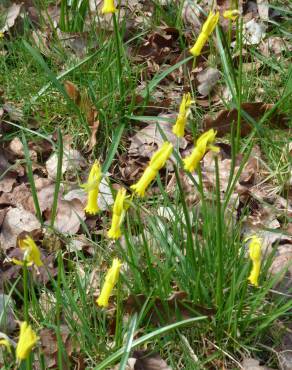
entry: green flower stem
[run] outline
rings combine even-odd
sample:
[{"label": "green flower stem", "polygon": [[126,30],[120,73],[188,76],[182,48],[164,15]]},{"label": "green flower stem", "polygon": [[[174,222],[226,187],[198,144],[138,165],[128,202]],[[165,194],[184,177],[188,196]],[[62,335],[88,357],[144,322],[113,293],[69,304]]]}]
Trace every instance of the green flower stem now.
[{"label": "green flower stem", "polygon": [[123,102],[124,98],[124,86],[122,78],[122,70],[121,51],[121,43],[120,36],[117,19],[117,18],[114,12],[113,16],[113,20],[115,37],[117,50],[117,59],[118,73],[118,77],[120,92],[120,97],[122,105],[122,110],[124,110],[124,106]]},{"label": "green flower stem", "polygon": [[[28,324],[29,322],[29,310],[28,306],[29,302],[28,297],[28,270],[26,261],[24,261],[23,270],[23,286],[24,306],[24,319]],[[31,353],[26,360],[26,369],[29,370],[31,369]]]}]

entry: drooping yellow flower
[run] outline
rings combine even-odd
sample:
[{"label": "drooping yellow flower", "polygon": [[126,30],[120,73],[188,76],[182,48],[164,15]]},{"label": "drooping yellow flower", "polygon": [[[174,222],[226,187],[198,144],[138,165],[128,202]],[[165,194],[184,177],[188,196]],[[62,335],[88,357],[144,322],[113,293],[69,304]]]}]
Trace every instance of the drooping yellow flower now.
[{"label": "drooping yellow flower", "polygon": [[183,98],[180,105],[179,112],[175,125],[173,127],[172,132],[179,138],[184,136],[186,121],[187,123],[187,118],[190,112],[190,107],[192,103],[191,97],[190,93],[188,93],[183,95]]},{"label": "drooping yellow flower", "polygon": [[117,258],[114,258],[112,264],[111,268],[108,271],[106,275],[104,284],[101,291],[100,295],[96,302],[98,306],[103,307],[108,307],[110,295],[111,295],[112,291],[118,280],[119,276],[120,269],[122,265],[121,261]]},{"label": "drooping yellow flower", "polygon": [[251,240],[249,244],[249,254],[250,258],[252,261],[252,269],[248,278],[251,284],[256,285],[254,286],[258,287],[258,280],[260,272],[261,264],[261,239],[255,235],[254,235],[247,239],[251,239]]},{"label": "drooping yellow flower", "polygon": [[173,149],[173,145],[168,142],[164,142],[160,149],[155,152],[150,161],[143,174],[137,183],[131,186],[131,190],[132,188],[138,196],[143,197],[145,196],[145,192],[147,188],[150,184],[155,178],[159,170],[164,166],[166,162],[169,158],[171,154]]},{"label": "drooping yellow flower", "polygon": [[102,10],[102,14],[116,13],[114,12],[116,12],[115,3],[114,5],[114,0],[105,0],[104,3]]},{"label": "drooping yellow flower", "polygon": [[237,19],[240,14],[239,10],[235,9],[231,9],[233,10],[227,10],[223,12],[223,17],[225,18],[233,21]]},{"label": "drooping yellow flower", "polygon": [[30,325],[26,322],[22,322],[20,326],[20,334],[18,343],[16,349],[16,356],[19,361],[26,359],[29,355],[32,349],[38,340],[38,338],[36,334],[32,329]]},{"label": "drooping yellow flower", "polygon": [[212,145],[215,139],[216,135],[216,131],[213,130],[215,129],[211,129],[201,135],[197,140],[196,144],[191,154],[185,158],[183,160],[184,165],[184,169],[190,172],[191,172],[195,171],[199,163],[204,156],[207,151],[210,150],[216,152],[220,151],[218,147]]},{"label": "drooping yellow flower", "polygon": [[41,260],[41,254],[39,249],[34,241],[31,237],[27,235],[24,239],[20,239],[18,243],[19,247],[24,253],[23,261],[19,261],[19,260],[13,258],[12,260],[15,264],[20,265],[24,265],[25,262],[29,267],[33,264],[34,264],[39,267],[43,265],[43,263]]},{"label": "drooping yellow flower", "polygon": [[199,56],[201,52],[202,49],[218,23],[220,15],[218,11],[216,13],[212,11],[209,15],[207,19],[203,25],[201,32],[193,47],[190,49],[190,53],[195,56]]},{"label": "drooping yellow flower", "polygon": [[84,188],[84,189],[88,194],[87,204],[85,208],[85,212],[91,215],[96,215],[99,211],[98,202],[97,204],[98,199],[99,187],[102,177],[102,173],[100,163],[97,161],[95,161],[91,169],[89,174],[87,183],[81,186]]},{"label": "drooping yellow flower", "polygon": [[10,353],[11,351],[11,345],[9,341],[7,340],[9,339],[0,339],[0,346],[5,346]]},{"label": "drooping yellow flower", "polygon": [[112,221],[110,230],[108,232],[108,237],[114,239],[118,239],[121,235],[121,230],[120,228],[122,223],[125,210],[126,191],[127,190],[123,188],[118,190],[118,192],[114,203]]}]

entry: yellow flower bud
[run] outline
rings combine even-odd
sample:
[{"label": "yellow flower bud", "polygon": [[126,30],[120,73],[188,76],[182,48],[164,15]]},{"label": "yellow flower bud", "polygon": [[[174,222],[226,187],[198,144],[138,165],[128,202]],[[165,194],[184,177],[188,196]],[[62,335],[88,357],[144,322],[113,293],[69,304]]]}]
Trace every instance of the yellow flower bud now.
[{"label": "yellow flower bud", "polygon": [[[41,260],[41,254],[39,249],[32,238],[30,236],[26,236],[24,239],[20,239],[18,243],[20,249],[24,252],[24,256],[23,259],[28,266],[34,264],[39,267],[43,266],[43,262]],[[13,258],[12,260],[15,264],[20,265],[24,265],[24,262]]]},{"label": "yellow flower bud", "polygon": [[211,150],[218,153],[219,149],[211,144],[215,141],[216,133],[213,129],[210,129],[199,137],[197,140],[196,145],[190,155],[183,159],[184,167],[184,169],[190,172],[191,172],[195,171],[199,163],[202,159],[207,151]]},{"label": "yellow flower bud", "polygon": [[18,343],[16,349],[16,356],[19,361],[26,359],[29,355],[32,349],[36,343],[38,339],[37,335],[36,334],[32,329],[30,325],[29,326],[27,322],[22,322],[20,326],[20,335]]},{"label": "yellow flower bud", "polygon": [[108,237],[114,239],[118,239],[121,235],[121,231],[120,227],[122,223],[125,207],[124,202],[125,204],[126,196],[126,189],[123,188],[118,191],[113,208],[113,214],[111,227],[109,231],[108,232]]},{"label": "yellow flower bud", "polygon": [[216,13],[212,12],[210,12],[207,19],[203,25],[201,32],[196,42],[192,48],[190,49],[190,53],[195,56],[199,56],[201,53],[202,49],[210,36],[215,28],[219,20],[220,15],[218,11]]},{"label": "yellow flower bud", "polygon": [[101,167],[99,162],[97,161],[96,160],[92,167],[89,174],[87,183],[81,186],[85,189],[84,190],[88,192],[88,195],[87,204],[85,208],[85,212],[91,215],[96,215],[99,211],[98,202],[97,204],[98,199],[99,187],[102,177]]},{"label": "yellow flower bud", "polygon": [[114,13],[116,12],[115,3],[114,5],[114,0],[105,0],[104,3],[103,7],[101,13],[102,11],[102,14]]},{"label": "yellow flower bud", "polygon": [[166,162],[169,158],[171,154],[173,149],[173,145],[169,142],[165,142],[159,150],[155,152],[151,159],[142,176],[137,183],[131,186],[131,190],[132,188],[139,197],[144,197],[146,189],[155,178],[159,170],[164,166]]},{"label": "yellow flower bud", "polygon": [[239,10],[235,9],[231,10],[228,10],[224,11],[223,16],[225,18],[233,21],[237,19],[240,14]]},{"label": "yellow flower bud", "polygon": [[254,235],[249,238],[246,240],[251,239],[250,243],[249,244],[249,255],[253,265],[250,274],[248,278],[251,284],[255,285],[257,288],[258,284],[258,280],[260,272],[261,264],[261,239],[255,235]]},{"label": "yellow flower bud", "polygon": [[110,295],[111,295],[112,291],[118,280],[119,276],[120,269],[122,265],[121,261],[119,259],[115,258],[113,261],[111,268],[109,269],[106,275],[104,284],[101,291],[100,295],[96,302],[98,306],[103,307],[108,307]]},{"label": "yellow flower bud", "polygon": [[0,346],[5,346],[10,353],[11,353],[11,345],[9,341],[7,340],[9,339],[0,339]]},{"label": "yellow flower bud", "polygon": [[183,95],[183,97],[182,101],[180,105],[179,112],[175,125],[173,127],[172,132],[178,137],[182,137],[184,136],[186,121],[187,123],[187,118],[190,112],[190,107],[192,103],[191,97],[190,93],[188,93]]}]

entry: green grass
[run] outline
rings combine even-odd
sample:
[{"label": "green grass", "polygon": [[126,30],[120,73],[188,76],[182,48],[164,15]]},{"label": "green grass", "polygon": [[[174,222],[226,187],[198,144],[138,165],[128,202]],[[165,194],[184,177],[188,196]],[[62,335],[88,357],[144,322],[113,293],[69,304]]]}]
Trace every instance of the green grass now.
[{"label": "green grass", "polygon": [[[96,235],[84,232],[95,253],[89,257],[85,251],[69,252],[70,237],[56,234],[63,243],[63,249],[56,252],[55,266],[59,274],[45,285],[35,283],[31,273],[24,270],[23,289],[21,285],[7,284],[6,289],[17,301],[17,317],[21,320],[27,318],[37,332],[44,328],[52,329],[56,334],[58,344],[57,367],[62,370],[68,356],[62,341],[61,324],[67,324],[73,344],[73,358],[82,358],[87,369],[107,369],[121,361],[120,370],[124,369],[131,350],[137,347],[159,352],[172,368],[192,370],[227,366],[236,369],[244,354],[263,359],[268,358],[268,366],[277,367],[276,358],[263,347],[281,341],[274,332],[291,320],[291,301],[280,295],[271,297],[271,291],[279,276],[271,278],[268,272],[273,256],[267,259],[262,267],[259,288],[250,286],[247,279],[251,268],[242,238],[243,217],[238,220],[228,217],[227,211],[236,181],[240,174],[254,144],[260,145],[269,174],[268,178],[280,195],[285,196],[285,184],[288,175],[289,155],[283,156],[283,147],[288,144],[287,133],[280,130],[272,131],[267,124],[268,116],[256,122],[239,108],[239,116],[248,120],[253,128],[251,135],[241,139],[235,132],[227,137],[232,143],[232,159],[234,164],[236,152],[244,155],[239,171],[230,174],[229,186],[224,198],[220,197],[219,169],[216,161],[216,186],[211,198],[204,194],[200,173],[196,179],[188,175],[196,186],[200,199],[199,207],[189,206],[183,188],[179,172],[181,161],[177,152],[176,187],[172,196],[165,191],[165,176],[157,177],[160,194],[142,200],[134,199],[125,219],[122,239],[112,244],[101,234]],[[59,169],[55,190],[54,213],[60,184],[63,180],[60,171],[62,160],[62,135],[71,134],[73,145],[81,151],[89,137],[90,131],[84,114],[65,92],[62,82],[67,79],[75,83],[82,92],[87,93],[99,114],[100,126],[97,145],[88,159],[88,166],[101,157],[104,173],[116,162],[116,152],[125,150],[123,139],[133,134],[151,95],[164,77],[186,64],[184,60],[155,75],[141,95],[145,100],[138,106],[136,102],[136,89],[148,68],[146,63],[138,65],[128,56],[128,47],[144,41],[149,29],[139,30],[130,41],[124,42],[122,36],[106,30],[96,30],[93,24],[89,34],[89,43],[96,41],[97,51],[88,50],[85,57],[75,61],[56,35],[52,36],[48,55],[42,56],[31,36],[31,26],[26,24],[24,35],[0,41],[7,49],[7,55],[0,55],[0,85],[4,87],[5,99],[24,108],[24,119],[5,140],[10,140],[13,135],[21,137],[24,144],[28,177],[38,216],[41,220],[28,152],[27,141],[38,140],[38,134],[51,139],[52,133],[58,131],[58,141],[54,149],[58,151]],[[240,107],[240,102],[255,101],[261,91],[261,101],[276,104],[280,112],[287,113],[291,107],[287,104],[292,92],[292,73],[285,57],[263,59],[261,69],[243,72],[233,64],[222,32],[217,31],[219,50],[212,46],[213,57],[222,75],[221,83],[230,86],[232,97],[228,107]],[[94,301],[105,275],[105,266],[110,266],[113,257],[119,257],[124,265],[119,282],[114,292],[114,310],[108,312],[97,307]],[[181,8],[172,7],[172,14],[157,5],[152,18],[152,26],[160,26],[163,21],[170,26],[178,26],[181,36],[186,32],[179,16]],[[127,296],[143,294],[145,299],[130,313],[125,309]],[[193,112],[192,126],[194,132],[201,130],[203,110],[197,107]],[[23,368],[31,369],[33,360],[40,359],[41,368],[46,369],[42,352],[38,346]],[[167,300],[174,291],[185,291],[187,299],[171,306]],[[168,220],[157,214],[160,206],[169,207],[172,215]],[[104,212],[101,216],[103,228],[109,227],[110,215]],[[256,62],[256,47],[249,48],[251,62]],[[12,369],[14,365],[7,352],[5,369]],[[32,116],[38,123],[37,130],[29,128]],[[51,300],[49,309],[43,309],[43,298]],[[46,232],[54,234],[53,220]],[[283,28],[271,31],[283,35]],[[208,112],[215,112],[217,108],[210,105]],[[72,369],[77,364],[70,358]],[[193,351],[199,360],[194,363]],[[163,302],[159,307],[158,298]]]}]

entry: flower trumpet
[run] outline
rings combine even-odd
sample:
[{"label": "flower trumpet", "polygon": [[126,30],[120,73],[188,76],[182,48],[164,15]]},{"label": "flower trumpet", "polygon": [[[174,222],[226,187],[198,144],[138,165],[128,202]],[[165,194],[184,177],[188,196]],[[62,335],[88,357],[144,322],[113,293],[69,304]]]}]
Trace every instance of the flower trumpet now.
[{"label": "flower trumpet", "polygon": [[16,349],[16,355],[17,359],[21,361],[28,358],[29,355],[32,349],[36,343],[38,339],[37,335],[36,334],[32,329],[30,325],[26,322],[22,322],[20,326],[20,335],[18,343]]},{"label": "flower trumpet", "polygon": [[131,190],[132,188],[139,197],[144,197],[146,189],[155,178],[159,170],[164,166],[166,162],[169,158],[172,152],[173,148],[172,144],[168,142],[164,142],[161,148],[155,152],[150,161],[143,174],[137,183],[131,186]]},{"label": "flower trumpet", "polygon": [[119,276],[120,269],[122,265],[121,261],[117,258],[116,257],[113,261],[111,268],[109,269],[106,275],[104,284],[101,291],[100,295],[96,302],[98,306],[103,307],[108,307],[109,302],[109,298],[112,292],[112,291],[118,280]]},{"label": "flower trumpet", "polygon": [[193,47],[190,49],[190,53],[194,56],[199,56],[201,53],[201,51],[207,41],[215,28],[219,20],[219,12],[217,11],[216,13],[212,11],[209,15],[207,19],[203,25],[201,32]]},{"label": "flower trumpet", "polygon": [[114,0],[105,0],[104,3],[102,10],[101,9],[102,14],[116,13],[114,12],[116,12],[115,3],[114,5]]},{"label": "flower trumpet", "polygon": [[109,231],[108,232],[108,237],[114,239],[118,239],[121,235],[121,231],[120,227],[122,223],[124,214],[125,212],[126,189],[123,188],[118,191],[114,204],[113,209],[113,214],[111,227]]},{"label": "flower trumpet", "polygon": [[252,269],[248,278],[251,284],[257,287],[258,287],[258,280],[260,272],[261,264],[261,239],[255,235],[254,235],[247,239],[251,239],[250,243],[249,244],[249,254],[250,258],[252,261]]},{"label": "flower trumpet", "polygon": [[179,112],[175,125],[173,127],[172,132],[179,138],[184,136],[186,121],[187,123],[187,118],[190,113],[190,107],[192,103],[191,97],[190,93],[188,93],[183,95],[183,97],[182,101],[180,105]]},{"label": "flower trumpet", "polygon": [[210,150],[216,152],[220,151],[218,147],[211,145],[214,141],[216,136],[216,132],[212,129],[210,129],[199,137],[197,140],[196,145],[190,155],[183,159],[184,167],[184,169],[190,172],[191,172],[195,171],[199,163],[204,156],[207,151]]},{"label": "flower trumpet", "polygon": [[31,237],[27,235],[24,239],[20,239],[18,243],[19,247],[24,253],[23,261],[20,261],[14,258],[12,260],[15,264],[19,265],[23,265],[26,263],[30,267],[33,263],[34,264],[38,267],[43,266],[43,262],[41,260],[41,254],[39,249],[34,241]]},{"label": "flower trumpet", "polygon": [[99,186],[102,178],[102,175],[100,163],[97,161],[95,161],[91,169],[89,174],[87,183],[81,186],[84,188],[84,189],[88,194],[87,204],[85,208],[85,212],[91,215],[95,215],[99,212],[98,201]]}]

